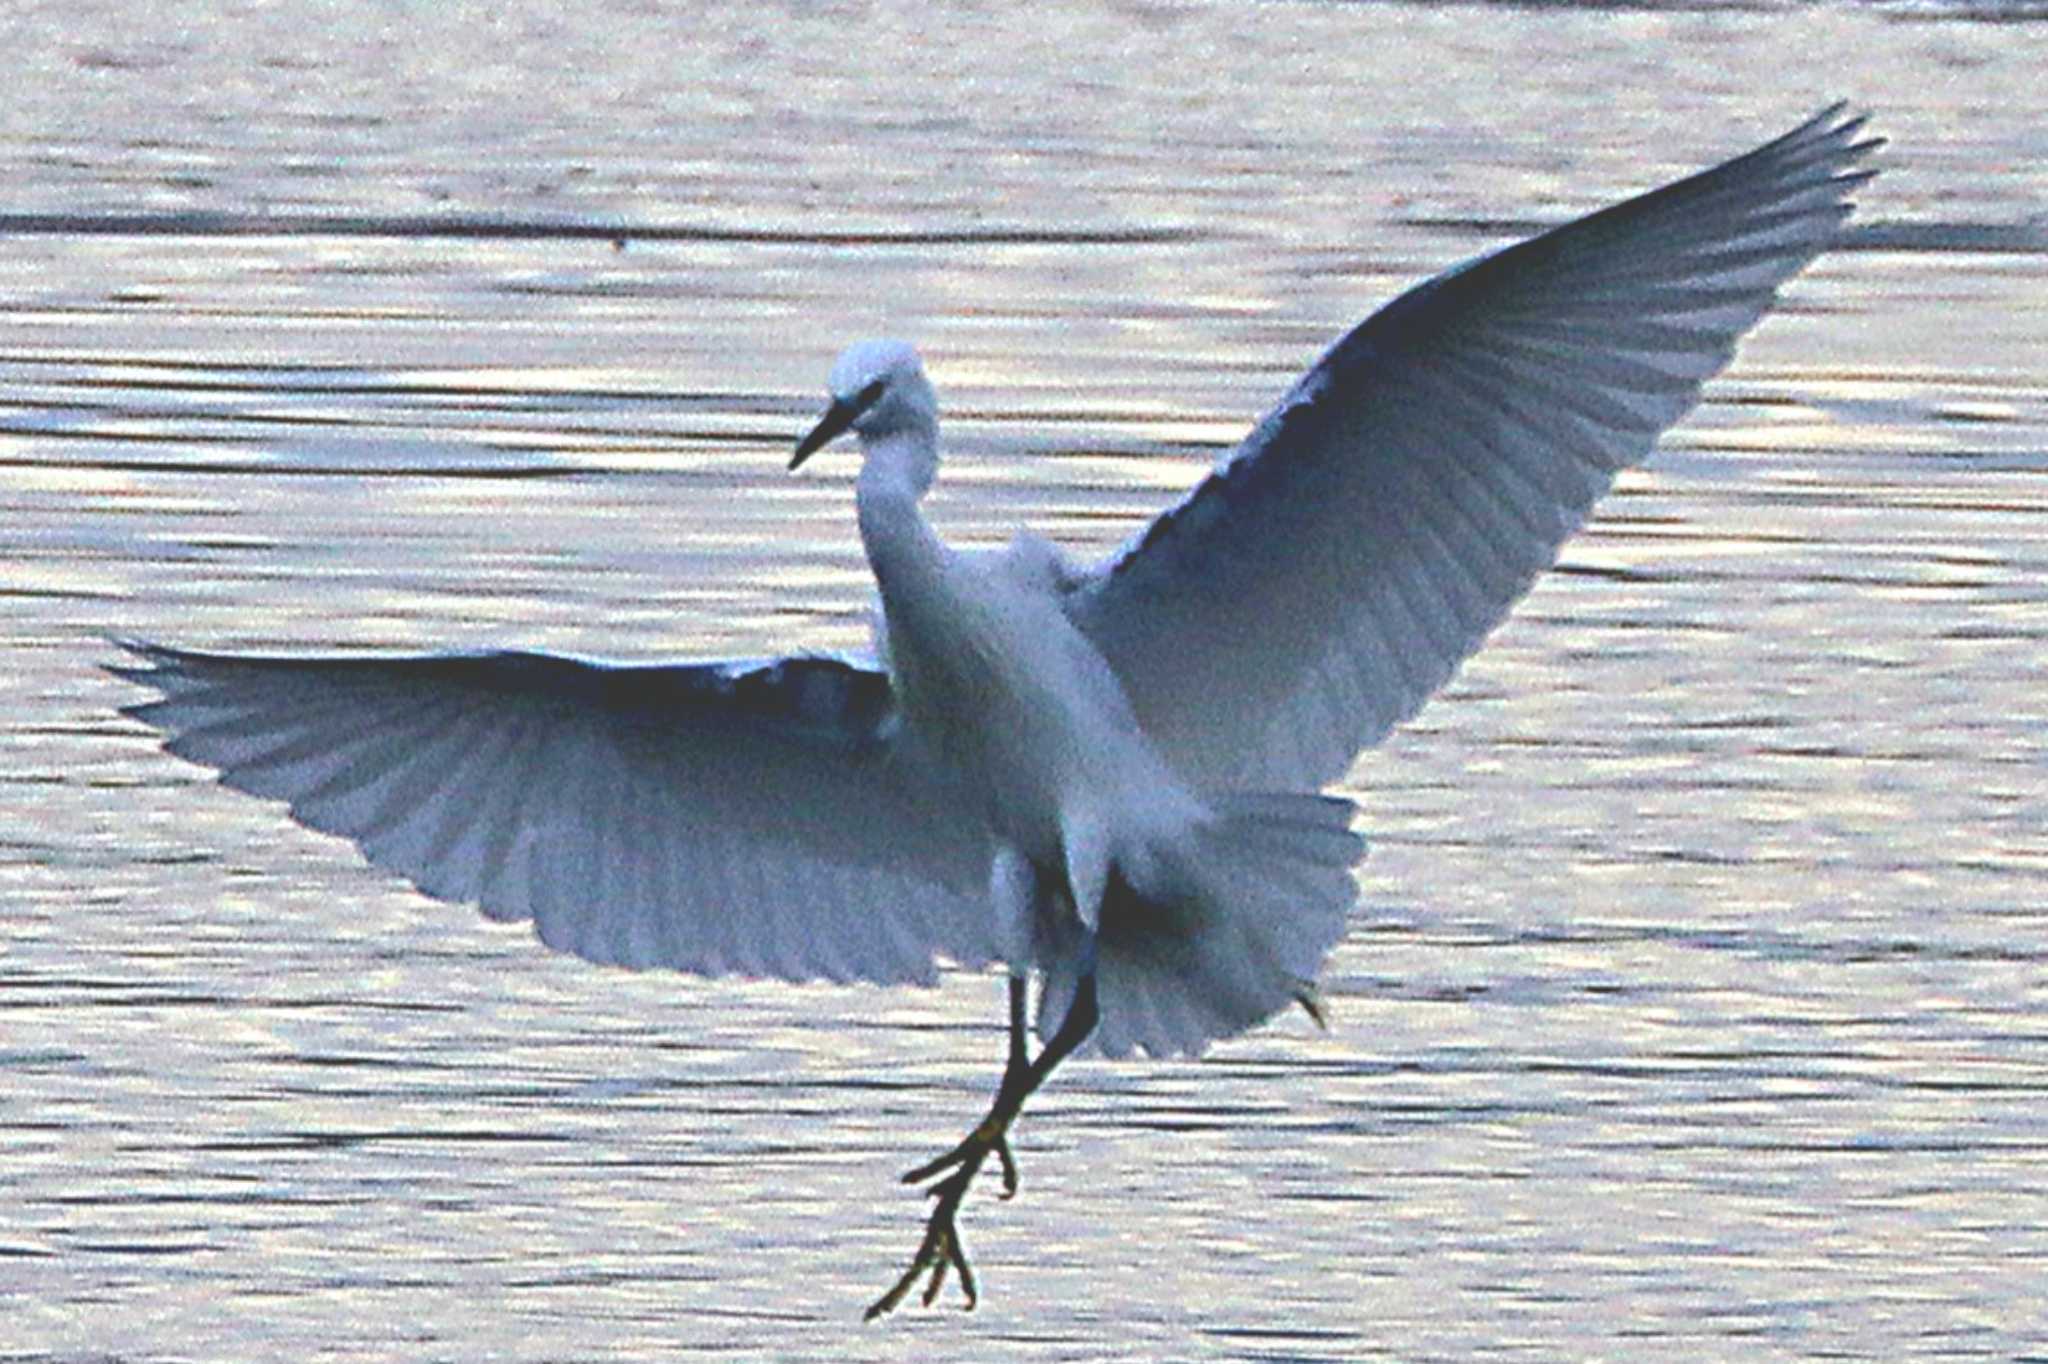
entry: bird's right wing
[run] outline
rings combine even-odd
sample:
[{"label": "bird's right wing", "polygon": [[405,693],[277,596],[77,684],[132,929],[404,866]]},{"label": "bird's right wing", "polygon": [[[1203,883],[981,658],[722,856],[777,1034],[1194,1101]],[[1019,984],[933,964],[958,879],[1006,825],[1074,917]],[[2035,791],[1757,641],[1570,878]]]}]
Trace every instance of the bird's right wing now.
[{"label": "bird's right wing", "polygon": [[1114,668],[1146,730],[1181,773],[1207,787],[1311,789],[1341,776],[1358,752],[1420,707],[1507,612],[1622,469],[1647,457],[1660,433],[1686,413],[1784,283],[1834,239],[1871,142],[1838,106],[1748,154],[1440,274],[1388,304],[1335,344],[1211,477],[1067,595],[1069,615]]},{"label": "bird's right wing", "polygon": [[937,957],[975,967],[993,957],[985,905],[987,834],[908,770],[888,735],[893,705],[886,676],[833,658],[792,658],[769,664],[618,666],[532,653],[364,658],[276,658],[204,653],[126,642],[147,666],[114,670],[163,696],[125,712],[163,731],[170,752],[216,769],[227,786],[287,802],[299,823],[353,840],[368,858],[441,900],[478,903],[495,920],[531,920],[547,945],[594,961],[714,974],[931,983]]}]

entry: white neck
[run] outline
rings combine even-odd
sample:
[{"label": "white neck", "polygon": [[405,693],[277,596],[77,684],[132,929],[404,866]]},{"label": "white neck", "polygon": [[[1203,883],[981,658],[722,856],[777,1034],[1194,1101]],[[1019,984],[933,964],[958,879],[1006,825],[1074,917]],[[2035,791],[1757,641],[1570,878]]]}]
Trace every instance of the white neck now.
[{"label": "white neck", "polygon": [[856,485],[857,512],[863,544],[886,603],[909,587],[909,580],[939,571],[945,551],[917,505],[932,483],[938,466],[936,431],[927,425],[861,438],[864,460]]},{"label": "white neck", "polygon": [[934,483],[938,464],[937,425],[928,421],[907,423],[876,434],[860,434],[863,463],[858,482],[862,488],[878,483],[898,484],[911,491],[914,497],[921,498]]}]

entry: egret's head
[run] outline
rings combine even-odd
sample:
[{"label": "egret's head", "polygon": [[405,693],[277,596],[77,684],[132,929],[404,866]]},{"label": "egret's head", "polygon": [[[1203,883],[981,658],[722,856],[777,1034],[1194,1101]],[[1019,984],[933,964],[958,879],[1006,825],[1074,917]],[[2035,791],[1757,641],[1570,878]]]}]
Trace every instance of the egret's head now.
[{"label": "egret's head", "polygon": [[936,421],[936,397],[913,346],[897,340],[863,340],[848,346],[837,359],[828,381],[832,404],[819,422],[798,445],[789,466],[794,471],[809,456],[849,429],[867,438],[878,438],[904,431],[933,431]]}]

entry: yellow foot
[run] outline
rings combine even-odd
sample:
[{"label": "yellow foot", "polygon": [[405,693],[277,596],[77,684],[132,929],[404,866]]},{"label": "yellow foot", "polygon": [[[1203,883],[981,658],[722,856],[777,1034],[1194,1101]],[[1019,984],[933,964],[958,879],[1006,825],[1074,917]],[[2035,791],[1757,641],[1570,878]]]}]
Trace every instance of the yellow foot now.
[{"label": "yellow foot", "polygon": [[957,1271],[967,1311],[978,1301],[977,1285],[957,1229],[957,1213],[967,1191],[990,1154],[996,1155],[1001,1166],[1004,1200],[1014,1196],[1019,1186],[1018,1170],[1007,1140],[1008,1117],[994,1112],[953,1149],[904,1175],[904,1183],[921,1183],[952,1170],[927,1191],[936,1201],[921,1243],[909,1267],[891,1289],[866,1310],[865,1319],[871,1321],[897,1307],[921,1276],[929,1276],[921,1299],[928,1307],[937,1300],[949,1272]]},{"label": "yellow foot", "polygon": [[931,1190],[938,1201],[929,1219],[924,1238],[910,1266],[892,1288],[866,1310],[863,1320],[872,1321],[896,1308],[922,1274],[930,1274],[921,1300],[927,1308],[937,1300],[949,1270],[957,1270],[964,1299],[963,1310],[973,1310],[978,1300],[977,1284],[958,1234],[956,1217],[959,1205],[981,1162],[978,1156]]}]

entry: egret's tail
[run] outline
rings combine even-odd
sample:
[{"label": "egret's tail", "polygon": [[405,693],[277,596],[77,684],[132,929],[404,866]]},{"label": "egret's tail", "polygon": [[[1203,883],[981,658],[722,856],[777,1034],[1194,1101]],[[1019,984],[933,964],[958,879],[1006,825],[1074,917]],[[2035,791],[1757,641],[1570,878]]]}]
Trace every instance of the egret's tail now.
[{"label": "egret's tail", "polygon": [[[1186,846],[1161,855],[1135,886],[1118,870],[1101,909],[1096,962],[1101,1019],[1094,1042],[1107,1055],[1122,1055],[1137,1047],[1153,1055],[1198,1053],[1214,1040],[1236,1035],[1295,1002],[1315,1010],[1314,981],[1330,948],[1340,939],[1356,893],[1350,870],[1364,853],[1364,839],[1348,827],[1356,808],[1350,800],[1320,795],[1255,793],[1209,798],[1216,817]],[[1064,1017],[1082,965],[1077,943],[1047,943],[1039,958],[1047,973],[1039,1027],[1047,1033]]]}]

